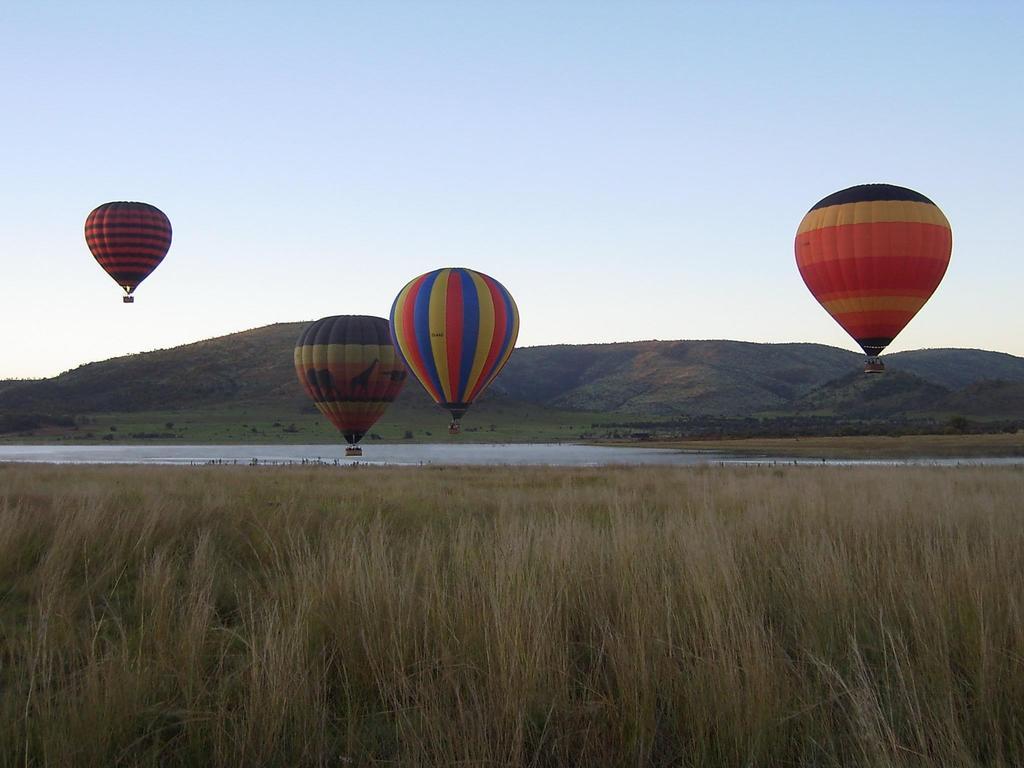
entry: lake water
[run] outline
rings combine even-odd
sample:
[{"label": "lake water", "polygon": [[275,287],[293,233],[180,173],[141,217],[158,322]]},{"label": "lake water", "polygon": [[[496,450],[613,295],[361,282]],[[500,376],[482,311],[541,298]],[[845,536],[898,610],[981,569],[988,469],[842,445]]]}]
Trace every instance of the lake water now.
[{"label": "lake water", "polygon": [[940,466],[976,465],[1024,465],[1024,458],[857,460],[796,459],[784,457],[745,457],[667,449],[595,446],[566,444],[372,444],[364,447],[364,457],[345,458],[343,445],[138,445],[126,446],[0,445],[0,462],[201,465],[215,463],[247,465],[279,465],[310,463],[417,466],[422,465],[539,465],[562,466],[648,465],[689,466],[709,464],[872,465],[917,465]]}]

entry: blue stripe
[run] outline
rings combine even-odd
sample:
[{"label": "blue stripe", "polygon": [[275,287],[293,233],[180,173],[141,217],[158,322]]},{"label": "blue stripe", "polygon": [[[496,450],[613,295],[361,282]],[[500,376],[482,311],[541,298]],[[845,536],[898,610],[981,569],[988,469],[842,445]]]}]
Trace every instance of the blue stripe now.
[{"label": "blue stripe", "polygon": [[441,270],[435,270],[426,277],[415,297],[415,303],[413,319],[415,342],[423,360],[424,372],[443,402],[444,392],[435,365],[431,343],[429,316],[430,298],[438,276]]},{"label": "blue stripe", "polygon": [[395,331],[395,313],[398,300],[397,295],[391,307],[389,315],[389,335],[396,354],[408,371],[412,369],[406,360],[404,355],[401,350]]},{"label": "blue stripe", "polygon": [[456,402],[464,402],[468,394],[468,382],[475,360],[477,341],[480,329],[480,308],[477,287],[470,274],[466,270],[460,269],[456,271],[461,282],[463,301],[463,334],[460,361],[459,389],[456,395]]}]

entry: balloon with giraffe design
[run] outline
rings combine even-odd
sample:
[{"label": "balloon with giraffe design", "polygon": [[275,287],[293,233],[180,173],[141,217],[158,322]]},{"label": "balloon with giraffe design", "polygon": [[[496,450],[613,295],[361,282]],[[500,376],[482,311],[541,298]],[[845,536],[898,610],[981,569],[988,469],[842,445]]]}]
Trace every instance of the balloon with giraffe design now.
[{"label": "balloon with giraffe design", "polygon": [[452,421],[448,431],[454,434],[459,432],[461,418],[476,399],[496,377],[511,355],[519,330],[518,309],[509,292],[494,278],[468,268],[442,268],[422,275],[409,282],[396,297],[390,315],[394,346],[407,366],[433,400],[451,413]]},{"label": "balloon with giraffe design", "polygon": [[300,382],[319,410],[341,432],[348,444],[346,455],[362,455],[358,443],[384,413],[400,392],[407,376],[407,371],[392,344],[388,321],[382,318],[370,316],[341,315],[322,318],[305,329],[297,340],[294,351],[295,368]]}]

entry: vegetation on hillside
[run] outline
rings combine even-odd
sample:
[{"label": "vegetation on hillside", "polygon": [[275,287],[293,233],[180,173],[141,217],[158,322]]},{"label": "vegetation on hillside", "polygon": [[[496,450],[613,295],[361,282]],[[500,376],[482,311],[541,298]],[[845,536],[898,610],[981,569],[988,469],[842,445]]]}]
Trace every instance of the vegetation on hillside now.
[{"label": "vegetation on hillside", "polygon": [[[735,436],[943,432],[957,416],[969,420],[967,431],[1000,431],[1024,426],[1024,358],[976,350],[924,350],[887,356],[889,370],[881,376],[863,376],[859,354],[817,344],[759,344],[730,341],[647,341],[616,344],[564,345],[520,349],[466,419],[467,439],[530,440],[615,438],[643,432],[673,438]],[[316,424],[316,412],[296,380],[292,362],[293,344],[306,323],[282,323],[188,345],[85,365],[53,379],[11,383],[0,388],[0,434],[12,439],[113,440],[101,426],[117,426],[120,440],[274,441],[332,442],[335,433]],[[380,439],[427,439],[445,430],[444,415],[412,379],[374,432]],[[167,421],[179,425],[173,430],[160,428]]]}]

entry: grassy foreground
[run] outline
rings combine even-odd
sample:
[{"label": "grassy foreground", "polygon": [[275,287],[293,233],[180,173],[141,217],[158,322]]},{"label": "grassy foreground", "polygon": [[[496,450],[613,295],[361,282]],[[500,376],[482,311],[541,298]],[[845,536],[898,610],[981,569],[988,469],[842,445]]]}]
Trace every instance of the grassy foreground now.
[{"label": "grassy foreground", "polygon": [[825,468],[653,469],[81,468],[0,466],[0,765],[183,765],[890,766],[1024,765],[1024,472],[1019,469]]}]

